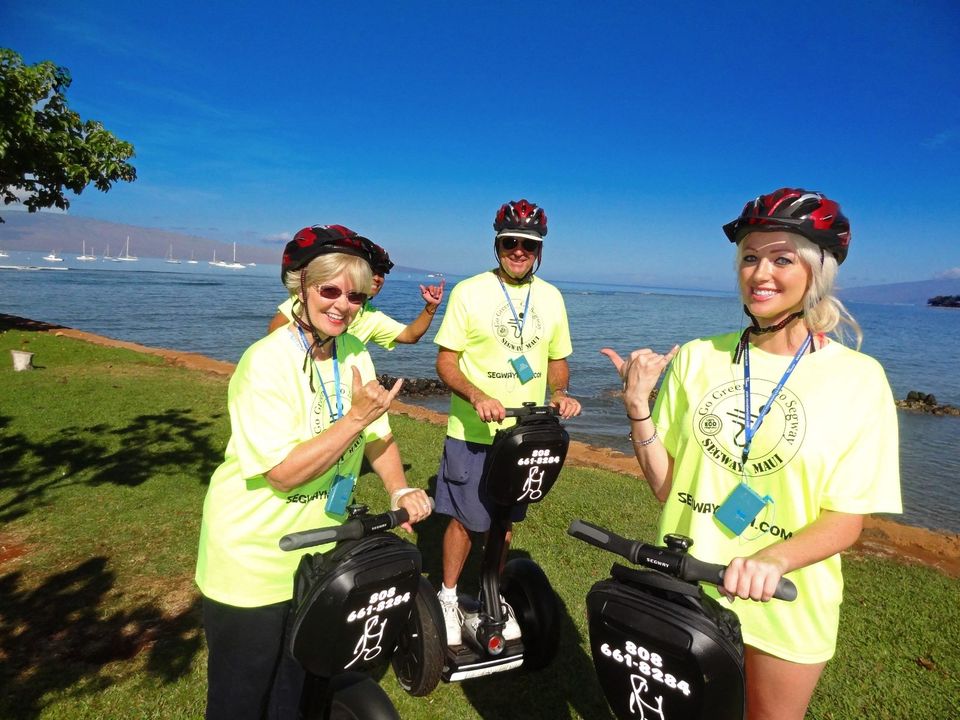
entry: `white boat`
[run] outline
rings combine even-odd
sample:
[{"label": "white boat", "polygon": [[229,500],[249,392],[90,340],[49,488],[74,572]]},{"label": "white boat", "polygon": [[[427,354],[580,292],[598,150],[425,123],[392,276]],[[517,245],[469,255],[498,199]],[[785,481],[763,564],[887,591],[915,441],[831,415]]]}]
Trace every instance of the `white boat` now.
[{"label": "white boat", "polygon": [[257,266],[255,262],[250,262],[252,263],[247,263],[247,267],[255,267]]},{"label": "white boat", "polygon": [[171,264],[181,264],[181,261],[173,257],[172,243],[170,244],[167,258],[166,258],[165,262]]},{"label": "white boat", "polygon": [[9,257],[9,254],[1,249],[0,250],[0,258],[4,258]]},{"label": "white boat", "polygon": [[81,261],[92,261],[96,260],[95,255],[88,255],[86,251],[85,245],[85,241],[84,239],[82,247],[83,247],[82,253],[80,256],[76,256],[76,260]]},{"label": "white boat", "polygon": [[216,251],[214,248],[213,253],[212,261],[208,261],[208,264],[212,266],[221,267],[225,265],[225,261],[218,261],[216,258]]},{"label": "white boat", "polygon": [[233,244],[233,259],[231,263],[224,262],[219,266],[229,269],[244,269],[247,267],[243,264],[236,261],[236,241]]},{"label": "white boat", "polygon": [[110,256],[109,244],[107,244],[104,253],[102,260],[104,261],[117,262],[117,258]]},{"label": "white boat", "polygon": [[125,250],[123,255],[118,255],[114,260],[120,261],[124,261],[129,262],[138,261],[138,257],[130,255],[129,249],[130,239],[127,235]]},{"label": "white boat", "polygon": [[62,262],[64,259],[56,255],[56,251],[54,249],[51,253],[43,257],[44,260],[50,262]]},{"label": "white boat", "polygon": [[199,262],[194,259],[194,251],[191,251],[191,258],[186,262],[189,264],[199,264],[197,263]]}]

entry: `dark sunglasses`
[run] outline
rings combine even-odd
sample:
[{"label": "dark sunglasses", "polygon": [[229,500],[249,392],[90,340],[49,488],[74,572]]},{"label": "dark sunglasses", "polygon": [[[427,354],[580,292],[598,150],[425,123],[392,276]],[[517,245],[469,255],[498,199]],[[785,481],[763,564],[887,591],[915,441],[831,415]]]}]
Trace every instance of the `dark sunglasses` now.
[{"label": "dark sunglasses", "polygon": [[519,243],[525,251],[533,253],[538,251],[541,246],[541,241],[530,239],[521,239],[514,237],[502,237],[499,241],[503,249],[509,251],[515,249]]},{"label": "dark sunglasses", "polygon": [[[321,285],[316,287],[319,293],[322,297],[328,300],[336,300],[345,292],[340,288],[333,285]],[[368,296],[366,293],[350,291],[346,293],[346,297],[349,303],[357,305],[361,305],[366,302]]]}]

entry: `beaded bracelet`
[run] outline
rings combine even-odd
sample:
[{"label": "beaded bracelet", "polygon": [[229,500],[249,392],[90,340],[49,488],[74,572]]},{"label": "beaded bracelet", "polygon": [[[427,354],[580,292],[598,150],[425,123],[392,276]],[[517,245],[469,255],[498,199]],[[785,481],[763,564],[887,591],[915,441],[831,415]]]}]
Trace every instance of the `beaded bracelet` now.
[{"label": "beaded bracelet", "polygon": [[645,440],[636,440],[633,438],[632,431],[627,433],[628,438],[635,446],[642,447],[647,446],[653,443],[658,437],[658,434],[655,428],[654,434],[649,438]]},{"label": "beaded bracelet", "polygon": [[628,419],[634,422],[639,422],[647,420],[651,418],[652,417],[652,413],[640,418],[635,418],[631,416],[628,414],[626,415]]}]

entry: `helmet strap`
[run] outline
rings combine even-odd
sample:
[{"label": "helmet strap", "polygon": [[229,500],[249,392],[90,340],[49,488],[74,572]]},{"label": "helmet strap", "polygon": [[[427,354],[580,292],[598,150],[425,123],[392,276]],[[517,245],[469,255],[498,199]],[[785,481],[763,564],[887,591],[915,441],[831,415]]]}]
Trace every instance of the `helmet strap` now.
[{"label": "helmet strap", "polygon": [[[310,388],[311,392],[316,392],[313,380],[313,373],[310,364],[314,349],[318,350],[333,339],[333,336],[322,338],[312,322],[306,301],[305,268],[301,272],[300,279],[302,299],[298,298],[294,303],[293,314],[295,323],[302,329],[309,332],[313,341],[306,349],[303,367],[303,372],[309,374]],[[296,312],[298,303],[302,307],[306,321]]]},{"label": "helmet strap", "polygon": [[749,342],[750,333],[759,334],[764,334],[776,332],[782,329],[795,320],[804,317],[804,310],[797,311],[791,314],[776,324],[766,327],[761,327],[757,318],[751,313],[746,305],[743,305],[743,312],[751,319],[752,325],[744,330],[738,343],[734,358],[734,363],[739,364],[746,346]]}]

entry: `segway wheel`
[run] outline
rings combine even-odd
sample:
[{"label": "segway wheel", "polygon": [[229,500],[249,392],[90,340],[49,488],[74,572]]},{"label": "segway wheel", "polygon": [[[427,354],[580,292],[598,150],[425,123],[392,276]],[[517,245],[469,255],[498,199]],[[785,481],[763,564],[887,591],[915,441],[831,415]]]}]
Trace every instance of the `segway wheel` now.
[{"label": "segway wheel", "polygon": [[401,720],[388,695],[372,678],[358,673],[348,673],[334,677],[331,681],[332,697],[328,714],[324,716],[324,720]]},{"label": "segway wheel", "polygon": [[557,598],[543,570],[534,561],[524,558],[516,558],[506,563],[501,579],[501,588],[504,598],[512,607],[521,630],[524,649],[523,670],[534,671],[547,667],[558,651],[560,628],[560,612]]},{"label": "segway wheel", "polygon": [[401,631],[391,662],[398,682],[408,694],[419,697],[430,694],[439,683],[444,662],[445,642],[442,613],[431,585],[425,577],[421,577],[419,589],[409,621]]}]

